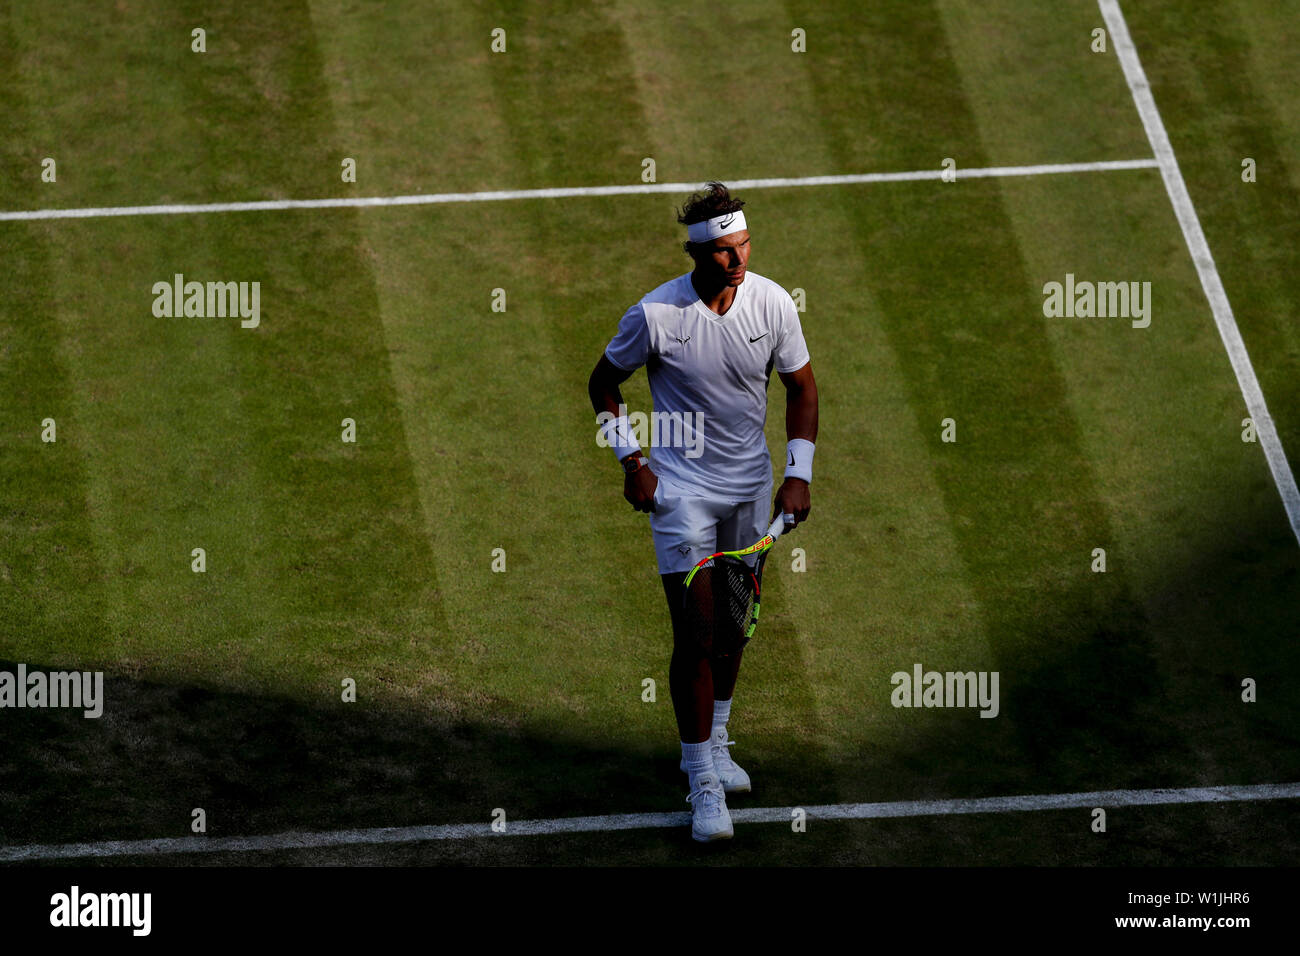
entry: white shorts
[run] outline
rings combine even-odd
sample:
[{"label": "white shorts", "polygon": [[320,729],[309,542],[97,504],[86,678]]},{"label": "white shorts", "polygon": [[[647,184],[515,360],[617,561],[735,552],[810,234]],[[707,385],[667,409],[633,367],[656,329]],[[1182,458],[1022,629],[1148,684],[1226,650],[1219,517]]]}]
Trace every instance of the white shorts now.
[{"label": "white shorts", "polygon": [[706,556],[721,551],[743,549],[759,541],[767,531],[772,510],[771,485],[760,498],[740,502],[682,494],[682,488],[660,475],[654,498],[656,510],[649,515],[660,574],[686,572]]}]

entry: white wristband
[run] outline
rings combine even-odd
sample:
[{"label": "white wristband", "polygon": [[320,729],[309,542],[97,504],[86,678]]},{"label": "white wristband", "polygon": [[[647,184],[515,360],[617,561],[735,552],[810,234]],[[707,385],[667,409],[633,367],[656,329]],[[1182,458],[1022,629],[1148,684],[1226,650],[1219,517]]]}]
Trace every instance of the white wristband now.
[{"label": "white wristband", "polygon": [[629,422],[628,416],[625,415],[608,421],[602,428],[602,432],[606,445],[614,449],[616,460],[620,461],[629,455],[641,450]]},{"label": "white wristband", "polygon": [[812,465],[815,447],[813,442],[803,439],[790,439],[787,446],[787,463],[784,475],[787,478],[797,478],[811,483],[812,473]]}]

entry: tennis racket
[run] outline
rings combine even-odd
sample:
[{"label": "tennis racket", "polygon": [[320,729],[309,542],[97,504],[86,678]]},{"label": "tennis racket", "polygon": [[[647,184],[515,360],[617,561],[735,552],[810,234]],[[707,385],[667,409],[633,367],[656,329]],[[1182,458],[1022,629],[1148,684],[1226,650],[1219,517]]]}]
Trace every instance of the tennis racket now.
[{"label": "tennis racket", "polygon": [[[726,634],[736,639],[735,646],[743,648],[755,632],[760,614],[761,580],[763,565],[772,547],[785,529],[787,522],[793,526],[794,515],[782,515],[775,519],[762,539],[747,548],[715,553],[696,563],[688,573],[684,583],[684,611],[689,626],[706,647],[712,647],[715,634]],[[757,558],[752,568],[744,559],[755,554]]]}]

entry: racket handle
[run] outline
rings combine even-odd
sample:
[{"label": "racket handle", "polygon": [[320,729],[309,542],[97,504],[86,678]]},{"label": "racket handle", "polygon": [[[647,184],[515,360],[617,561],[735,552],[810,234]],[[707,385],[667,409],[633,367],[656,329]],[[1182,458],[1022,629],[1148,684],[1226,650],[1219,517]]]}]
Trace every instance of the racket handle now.
[{"label": "racket handle", "polygon": [[783,532],[787,525],[793,526],[795,522],[793,514],[782,514],[775,519],[767,531],[774,539],[778,538]]}]

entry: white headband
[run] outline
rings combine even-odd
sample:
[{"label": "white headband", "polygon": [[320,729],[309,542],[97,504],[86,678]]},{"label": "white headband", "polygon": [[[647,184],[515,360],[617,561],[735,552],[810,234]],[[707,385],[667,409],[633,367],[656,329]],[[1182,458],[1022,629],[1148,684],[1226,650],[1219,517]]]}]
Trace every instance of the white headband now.
[{"label": "white headband", "polygon": [[688,226],[688,240],[693,243],[709,242],[715,239],[747,229],[745,218],[742,211],[731,212],[701,222],[693,223]]}]

